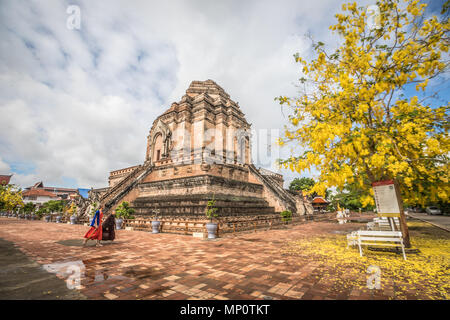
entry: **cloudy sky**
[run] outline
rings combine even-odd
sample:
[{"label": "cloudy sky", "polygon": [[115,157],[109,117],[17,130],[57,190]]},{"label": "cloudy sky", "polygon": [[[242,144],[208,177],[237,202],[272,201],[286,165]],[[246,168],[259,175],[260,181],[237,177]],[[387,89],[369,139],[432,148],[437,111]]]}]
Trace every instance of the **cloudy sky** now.
[{"label": "cloudy sky", "polygon": [[[73,187],[106,187],[109,171],[142,163],[145,155],[147,133],[154,119],[182,96],[192,80],[213,79],[228,92],[233,100],[238,102],[255,130],[265,129],[269,131],[281,128],[287,119],[273,97],[295,94],[295,80],[299,78],[299,67],[294,63],[293,54],[297,52],[307,57],[310,52],[310,42],[304,35],[308,33],[332,46],[335,40],[328,29],[343,2],[334,0],[236,1],[186,0],[178,1],[68,1],[54,0],[29,1],[1,0],[0,5],[0,174],[14,173],[12,183],[25,187],[42,180],[45,185]],[[81,11],[81,29],[68,29],[68,5],[78,5]],[[270,159],[253,154],[257,165],[269,168],[277,156],[276,150]],[[288,181],[297,175],[283,171]],[[358,1],[362,6],[376,1]]]}]

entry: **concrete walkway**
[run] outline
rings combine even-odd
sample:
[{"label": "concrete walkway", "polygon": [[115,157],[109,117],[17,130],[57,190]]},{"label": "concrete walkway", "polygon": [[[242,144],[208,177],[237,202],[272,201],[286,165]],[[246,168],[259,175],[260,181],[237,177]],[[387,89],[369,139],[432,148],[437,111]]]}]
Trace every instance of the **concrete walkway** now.
[{"label": "concrete walkway", "polygon": [[428,222],[434,225],[446,230],[450,232],[450,216],[440,215],[429,215],[425,213],[408,213],[409,216],[420,220]]}]

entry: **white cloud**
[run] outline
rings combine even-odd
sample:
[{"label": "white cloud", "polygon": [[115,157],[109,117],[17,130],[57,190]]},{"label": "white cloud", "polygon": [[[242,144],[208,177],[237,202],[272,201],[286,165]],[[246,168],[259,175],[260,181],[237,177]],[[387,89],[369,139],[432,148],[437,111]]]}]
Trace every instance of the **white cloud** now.
[{"label": "white cloud", "polygon": [[9,172],[11,169],[9,165],[1,159],[1,156],[0,159],[0,172]]}]

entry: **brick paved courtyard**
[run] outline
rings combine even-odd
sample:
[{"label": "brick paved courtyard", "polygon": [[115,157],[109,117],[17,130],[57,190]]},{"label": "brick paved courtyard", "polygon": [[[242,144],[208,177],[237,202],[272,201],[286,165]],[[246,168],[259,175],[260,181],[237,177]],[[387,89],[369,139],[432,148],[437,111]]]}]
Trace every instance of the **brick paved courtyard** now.
[{"label": "brick paved courtyard", "polygon": [[[94,246],[80,247],[81,239],[88,227],[80,225],[60,224],[0,218],[0,238],[11,242],[30,259],[41,265],[81,260],[85,267],[85,273],[78,291],[80,295],[89,299],[390,299],[395,298],[395,288],[388,286],[381,290],[373,290],[349,287],[336,291],[336,283],[343,279],[334,279],[327,276],[330,270],[319,268],[319,262],[307,257],[301,258],[284,254],[282,249],[288,241],[323,234],[342,234],[361,228],[362,223],[349,223],[341,225],[333,222],[310,222],[302,225],[290,226],[286,229],[252,232],[210,241],[187,236],[171,234],[153,234],[139,231],[117,230],[116,240],[99,248]],[[361,273],[359,281],[366,282],[367,274]],[[415,294],[407,297],[413,299],[421,298]],[[392,259],[402,259],[394,254]],[[23,299],[27,299],[25,290]]]}]

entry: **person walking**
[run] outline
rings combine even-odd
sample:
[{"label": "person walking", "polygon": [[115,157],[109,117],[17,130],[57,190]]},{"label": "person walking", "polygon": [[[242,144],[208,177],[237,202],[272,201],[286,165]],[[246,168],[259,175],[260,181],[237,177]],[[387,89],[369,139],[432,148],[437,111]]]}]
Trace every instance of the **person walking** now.
[{"label": "person walking", "polygon": [[100,242],[102,239],[103,228],[102,227],[102,221],[103,215],[102,208],[98,209],[100,210],[97,210],[93,218],[91,223],[90,228],[84,236],[83,246],[85,246],[88,240],[95,240],[97,241],[96,246],[102,246]]},{"label": "person walking", "polygon": [[103,233],[102,240],[106,240],[113,241],[115,238],[115,226],[116,228],[115,221],[115,211],[113,211],[105,220],[102,225],[103,229]]}]

